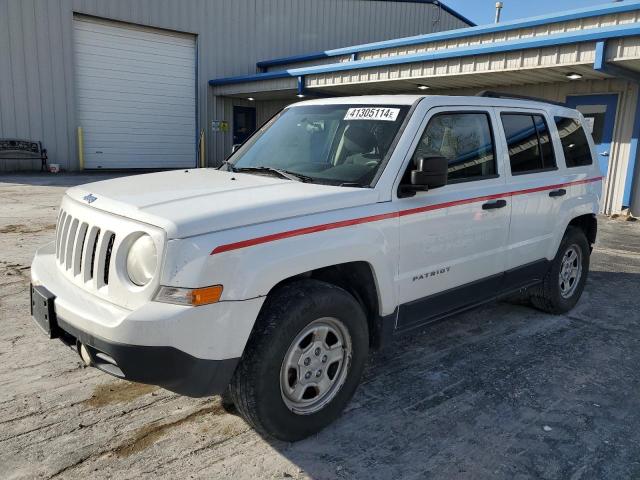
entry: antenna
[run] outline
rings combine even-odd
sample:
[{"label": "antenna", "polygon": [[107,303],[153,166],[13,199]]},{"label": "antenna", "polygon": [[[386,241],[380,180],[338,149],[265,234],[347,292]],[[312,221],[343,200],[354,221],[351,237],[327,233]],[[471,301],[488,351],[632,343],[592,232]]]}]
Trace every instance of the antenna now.
[{"label": "antenna", "polygon": [[495,23],[500,23],[501,11],[503,7],[503,2],[499,1],[495,3],[496,10],[495,19]]}]

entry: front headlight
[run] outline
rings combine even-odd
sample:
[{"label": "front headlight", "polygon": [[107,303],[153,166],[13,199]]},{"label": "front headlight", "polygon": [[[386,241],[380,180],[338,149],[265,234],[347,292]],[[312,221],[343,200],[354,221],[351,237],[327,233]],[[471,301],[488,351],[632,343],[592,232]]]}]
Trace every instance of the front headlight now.
[{"label": "front headlight", "polygon": [[148,235],[144,234],[135,241],[130,248],[127,257],[126,265],[128,275],[132,283],[139,286],[146,286],[152,279],[157,267],[157,250],[153,239]]}]

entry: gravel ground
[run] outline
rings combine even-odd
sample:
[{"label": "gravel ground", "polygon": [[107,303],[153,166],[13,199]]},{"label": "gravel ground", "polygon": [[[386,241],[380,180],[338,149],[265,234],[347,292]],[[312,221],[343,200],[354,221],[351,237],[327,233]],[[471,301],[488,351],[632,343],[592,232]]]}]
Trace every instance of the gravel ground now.
[{"label": "gravel ground", "polygon": [[106,177],[102,175],[5,175],[0,177],[0,472],[2,478],[315,478],[445,478],[523,478],[603,479],[640,478],[640,222],[600,219],[599,241],[592,259],[592,271],[583,297],[571,314],[554,317],[526,307],[497,302],[428,327],[420,333],[397,339],[389,349],[373,356],[362,384],[343,417],[318,435],[293,445],[259,437],[239,417],[225,413],[217,398],[189,399],[158,388],[121,381],[91,368],[84,368],[75,353],[60,342],[46,340],[28,314],[29,266],[36,247],[53,240],[57,207],[65,187]]}]

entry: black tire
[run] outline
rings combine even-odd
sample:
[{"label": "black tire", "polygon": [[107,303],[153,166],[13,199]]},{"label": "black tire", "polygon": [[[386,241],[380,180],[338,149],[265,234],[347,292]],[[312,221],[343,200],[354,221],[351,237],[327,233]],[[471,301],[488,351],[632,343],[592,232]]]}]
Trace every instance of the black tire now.
[{"label": "black tire", "polygon": [[[264,435],[268,435],[284,441],[296,441],[318,432],[337,418],[352,397],[359,383],[368,355],[369,336],[366,318],[361,306],[352,295],[337,286],[316,280],[301,280],[283,286],[269,295],[256,323],[242,357],[229,386],[229,393],[238,411],[255,430]],[[343,363],[347,367],[345,380],[328,403],[317,412],[305,414],[295,413],[286,405],[281,388],[280,374],[286,354],[297,336],[313,322],[326,317],[338,319],[346,328],[350,336],[352,351],[351,360]]]},{"label": "black tire", "polygon": [[[557,253],[548,271],[540,285],[532,289],[531,300],[533,306],[543,311],[554,314],[566,313],[574,307],[582,294],[588,275],[590,259],[590,246],[583,230],[569,225],[561,242]],[[580,251],[581,273],[574,288],[569,296],[563,296],[559,281],[565,255],[573,245]]]},{"label": "black tire", "polygon": [[225,392],[220,395],[220,404],[225,411],[226,412],[233,415],[237,415],[237,409],[229,392],[229,388]]}]

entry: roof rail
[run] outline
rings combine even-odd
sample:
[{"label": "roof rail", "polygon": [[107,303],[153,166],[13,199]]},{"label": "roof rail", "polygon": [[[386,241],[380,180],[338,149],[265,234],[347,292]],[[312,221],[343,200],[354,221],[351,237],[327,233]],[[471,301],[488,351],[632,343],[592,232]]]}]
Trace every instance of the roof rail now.
[{"label": "roof rail", "polygon": [[475,95],[478,97],[499,98],[512,99],[533,101],[551,104],[566,107],[566,104],[562,102],[558,102],[537,97],[506,93],[487,90],[482,90]]}]

